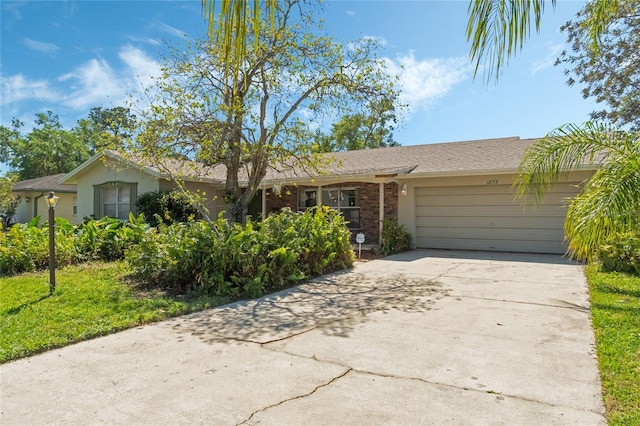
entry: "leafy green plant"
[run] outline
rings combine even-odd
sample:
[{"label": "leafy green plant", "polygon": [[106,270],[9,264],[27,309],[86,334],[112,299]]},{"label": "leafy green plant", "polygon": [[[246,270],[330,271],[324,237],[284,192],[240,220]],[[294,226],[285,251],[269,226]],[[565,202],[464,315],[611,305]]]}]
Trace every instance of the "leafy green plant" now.
[{"label": "leafy green plant", "polygon": [[[149,225],[144,222],[143,216],[136,217],[130,215],[128,223],[111,218],[105,218],[98,220],[92,220],[77,226],[72,225],[65,218],[56,218],[54,228],[55,236],[56,266],[62,266],[92,260],[103,260],[108,261],[122,259],[126,250],[142,240],[142,236],[150,231]],[[38,226],[40,217],[38,216],[26,224],[15,225],[6,232],[0,232],[0,275],[12,275],[24,272],[34,271],[47,268],[49,260],[49,239],[48,223]]]},{"label": "leafy green plant", "polygon": [[170,191],[154,191],[141,194],[135,202],[139,212],[143,214],[151,226],[157,226],[159,222],[167,224],[175,222],[186,222],[192,220],[200,220],[202,216],[196,205],[183,192],[176,190]]},{"label": "leafy green plant", "polygon": [[640,275],[640,231],[628,231],[630,232],[617,233],[605,239],[604,243],[598,247],[597,258],[601,264],[604,271],[613,271],[630,273]]},{"label": "leafy green plant", "polygon": [[410,250],[412,241],[411,235],[403,225],[399,225],[396,219],[385,219],[383,223],[382,236],[382,241],[380,245],[380,252],[384,255],[389,255],[405,251]]},{"label": "leafy green plant", "polygon": [[39,217],[35,217],[30,223],[12,226],[6,233],[0,231],[0,275],[11,275],[27,271],[31,271],[44,268],[48,261],[48,233],[43,229],[38,227],[37,224]]},{"label": "leafy green plant", "polygon": [[236,298],[261,296],[267,292],[283,288],[309,277],[352,266],[354,258],[349,239],[350,234],[343,217],[337,212],[326,207],[309,210],[303,213],[295,213],[287,209],[260,222],[250,222],[244,226],[229,223],[220,216],[215,223],[196,222],[159,225],[156,231],[144,235],[139,244],[127,251],[126,258],[133,267],[135,277],[153,287],[159,287],[176,293],[205,294]]},{"label": "leafy green plant", "polygon": [[107,261],[123,259],[125,250],[141,241],[142,235],[149,231],[150,227],[145,221],[143,214],[136,217],[130,213],[128,223],[114,218],[105,217],[101,219],[88,221],[80,225],[74,229],[76,239],[75,244],[78,255],[82,260],[103,260]]}]

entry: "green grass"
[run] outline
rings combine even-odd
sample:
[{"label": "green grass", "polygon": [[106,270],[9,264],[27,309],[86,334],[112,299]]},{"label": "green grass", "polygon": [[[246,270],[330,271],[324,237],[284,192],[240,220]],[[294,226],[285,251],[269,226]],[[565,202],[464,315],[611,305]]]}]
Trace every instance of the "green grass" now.
[{"label": "green grass", "polygon": [[621,273],[609,273],[599,272],[596,266],[588,266],[587,272],[590,288],[592,313],[603,392],[603,397],[608,419],[610,425],[640,425],[640,277]]},{"label": "green grass", "polygon": [[124,262],[94,263],[64,268],[57,271],[56,290],[53,296],[49,296],[48,272],[30,273],[0,279],[0,363],[113,332],[226,303],[228,299],[209,297],[189,300],[184,298],[172,297],[156,292],[141,292],[128,283],[126,277],[128,271]]}]

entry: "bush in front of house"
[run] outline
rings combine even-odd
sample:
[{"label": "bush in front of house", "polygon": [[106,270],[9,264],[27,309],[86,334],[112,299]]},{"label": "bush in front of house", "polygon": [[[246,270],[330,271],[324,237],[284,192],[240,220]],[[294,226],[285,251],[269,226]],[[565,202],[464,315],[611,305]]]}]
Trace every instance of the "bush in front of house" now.
[{"label": "bush in front of house", "polygon": [[157,230],[143,237],[142,241],[127,252],[126,258],[133,267],[135,276],[142,282],[179,294],[205,294],[225,296],[236,298],[257,297],[269,292],[284,288],[307,278],[352,266],[354,259],[350,243],[350,233],[342,216],[336,211],[324,207],[311,209],[301,213],[295,213],[286,209],[279,213],[271,215],[262,222],[249,222],[245,226],[229,223],[221,218],[212,224],[201,222],[179,223],[158,226]]},{"label": "bush in front of house", "polygon": [[39,217],[27,224],[18,224],[9,228],[7,232],[0,232],[0,275],[11,275],[45,268],[48,263],[49,248],[48,231],[37,226],[37,220]]},{"label": "bush in front of house", "polygon": [[[144,234],[150,232],[150,226],[144,222],[143,216],[136,217],[130,215],[129,221],[125,222],[111,218],[104,218],[97,220],[91,220],[75,226],[63,218],[56,218],[54,228],[55,238],[56,266],[62,266],[93,260],[100,260],[109,261],[123,258],[125,250],[139,242]],[[18,224],[13,226],[6,232],[0,232],[0,275],[10,275],[46,269],[49,262],[49,232],[47,222],[39,226],[39,215],[26,224]]]},{"label": "bush in front of house", "polygon": [[403,225],[399,225],[396,219],[385,219],[383,222],[382,237],[382,241],[380,245],[380,252],[385,256],[402,252],[407,251],[411,249],[412,237]]},{"label": "bush in front of house", "polygon": [[624,233],[618,233],[608,238],[599,247],[597,253],[597,258],[604,271],[611,271],[622,272],[640,275],[640,229]]},{"label": "bush in front of house", "polygon": [[143,214],[151,226],[157,226],[159,222],[166,224],[170,224],[176,222],[186,222],[192,220],[200,220],[202,216],[194,202],[188,198],[185,194],[178,190],[172,190],[170,191],[154,191],[141,194],[136,201],[136,205],[139,213]]},{"label": "bush in front of house", "polygon": [[78,261],[87,261],[96,260],[111,261],[123,259],[126,250],[140,242],[144,234],[150,232],[150,225],[146,223],[142,214],[137,217],[130,213],[128,222],[108,217],[97,220],[87,221],[75,227],[59,227],[68,232],[73,233],[76,252],[78,257]]}]

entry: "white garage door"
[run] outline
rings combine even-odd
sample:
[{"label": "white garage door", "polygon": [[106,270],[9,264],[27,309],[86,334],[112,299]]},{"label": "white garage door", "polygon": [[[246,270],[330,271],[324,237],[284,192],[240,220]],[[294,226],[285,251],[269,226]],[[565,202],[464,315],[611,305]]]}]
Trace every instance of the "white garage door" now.
[{"label": "white garage door", "polygon": [[565,183],[555,187],[553,191],[546,196],[542,205],[523,208],[520,201],[513,201],[513,191],[510,185],[463,186],[447,187],[416,187],[416,245],[420,248],[432,248],[547,253],[564,253],[566,249],[563,239],[563,225],[566,212],[567,198],[577,194],[576,184]]}]

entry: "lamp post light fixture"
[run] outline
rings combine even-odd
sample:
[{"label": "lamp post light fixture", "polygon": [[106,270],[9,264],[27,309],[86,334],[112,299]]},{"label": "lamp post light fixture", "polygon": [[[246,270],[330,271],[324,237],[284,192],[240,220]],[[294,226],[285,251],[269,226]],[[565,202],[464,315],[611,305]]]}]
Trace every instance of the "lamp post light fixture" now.
[{"label": "lamp post light fixture", "polygon": [[55,279],[55,266],[56,262],[55,255],[55,240],[54,227],[55,213],[54,211],[59,199],[52,190],[46,198],[49,207],[48,214],[49,242],[49,268],[50,280],[49,278],[50,296],[54,293],[56,284]]}]

